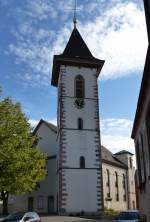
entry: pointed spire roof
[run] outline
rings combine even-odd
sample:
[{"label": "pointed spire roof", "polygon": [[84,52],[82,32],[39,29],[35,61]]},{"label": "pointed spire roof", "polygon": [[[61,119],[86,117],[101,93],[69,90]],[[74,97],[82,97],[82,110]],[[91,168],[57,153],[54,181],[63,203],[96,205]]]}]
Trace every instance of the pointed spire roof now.
[{"label": "pointed spire roof", "polygon": [[52,78],[51,83],[53,86],[57,86],[58,82],[60,66],[61,65],[80,66],[94,68],[98,69],[97,70],[97,75],[99,75],[101,69],[104,63],[104,60],[100,60],[94,57],[91,53],[87,46],[76,27],[74,27],[68,42],[65,48],[63,53],[59,55],[54,55],[53,63]]},{"label": "pointed spire roof", "polygon": [[78,28],[74,28],[71,35],[69,40],[64,51],[62,55],[65,57],[72,57],[89,58],[94,58],[91,53],[86,44],[82,38],[78,30],[76,29]]}]

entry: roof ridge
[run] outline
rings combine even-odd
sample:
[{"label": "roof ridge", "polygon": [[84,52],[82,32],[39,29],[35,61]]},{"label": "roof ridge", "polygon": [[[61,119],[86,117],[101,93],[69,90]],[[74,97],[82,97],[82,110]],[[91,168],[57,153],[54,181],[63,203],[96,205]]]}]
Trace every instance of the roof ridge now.
[{"label": "roof ridge", "polygon": [[56,125],[46,120],[41,119],[42,121],[51,125],[55,127],[58,127]]},{"label": "roof ridge", "polygon": [[118,155],[127,153],[131,155],[135,155],[134,154],[127,150],[122,150],[117,152],[113,155]]},{"label": "roof ridge", "polygon": [[114,159],[122,164],[127,167],[127,165],[123,162],[113,155],[113,157]]},{"label": "roof ridge", "polygon": [[49,128],[56,132],[57,132],[57,126],[53,124],[52,123],[45,120],[41,119]]},{"label": "roof ridge", "polygon": [[44,123],[48,128],[52,130],[56,133],[57,133],[57,126],[56,126],[53,124],[45,120],[41,119],[40,119],[39,123],[37,125],[34,130],[34,133],[36,133],[36,132],[39,128],[42,123]]},{"label": "roof ridge", "polygon": [[116,158],[112,152],[108,149],[102,145],[101,144],[102,157],[102,161],[107,162],[108,162],[114,165],[114,164],[117,165],[119,166],[117,167],[127,167],[126,164],[125,164],[117,158]]}]

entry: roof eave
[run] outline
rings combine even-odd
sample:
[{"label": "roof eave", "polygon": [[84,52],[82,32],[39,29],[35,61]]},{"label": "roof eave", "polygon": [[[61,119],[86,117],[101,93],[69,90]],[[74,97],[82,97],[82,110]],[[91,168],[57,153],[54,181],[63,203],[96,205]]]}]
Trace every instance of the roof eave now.
[{"label": "roof eave", "polygon": [[43,122],[43,119],[40,119],[40,120],[36,127],[34,128],[33,132],[34,136],[38,130],[40,126]]},{"label": "roof eave", "polygon": [[34,136],[36,134],[42,123],[44,124],[50,129],[54,132],[57,133],[57,130],[54,129],[55,126],[56,128],[56,126],[50,123],[50,124],[54,126],[50,127],[46,121],[42,119],[40,119],[39,123],[38,123],[33,132]]},{"label": "roof eave", "polygon": [[97,76],[99,76],[99,74],[103,66],[105,61],[104,60],[100,60],[93,57],[94,58],[81,58],[79,57],[67,58],[60,55],[55,55],[53,59],[53,63],[52,76],[51,85],[57,87],[58,82],[59,74],[60,65],[81,66],[95,68],[97,68]]},{"label": "roof eave", "polygon": [[102,158],[102,163],[109,164],[110,165],[124,169],[125,169],[129,168],[125,165],[121,163],[120,165],[120,163],[116,163]]}]

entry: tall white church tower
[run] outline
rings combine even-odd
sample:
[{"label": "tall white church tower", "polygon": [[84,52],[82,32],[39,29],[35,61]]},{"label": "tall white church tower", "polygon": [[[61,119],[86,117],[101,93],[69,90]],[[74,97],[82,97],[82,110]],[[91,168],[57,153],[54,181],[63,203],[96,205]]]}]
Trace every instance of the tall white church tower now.
[{"label": "tall white church tower", "polygon": [[99,116],[98,91],[97,78],[105,61],[94,58],[86,45],[77,29],[75,27],[68,42],[64,51],[61,55],[54,55],[52,77],[51,84],[58,88],[58,106],[57,111],[58,133],[58,146],[57,171],[58,176],[57,191],[57,208],[59,214],[80,213],[94,213],[96,214],[103,209],[102,175],[102,167],[101,156],[100,139]]}]

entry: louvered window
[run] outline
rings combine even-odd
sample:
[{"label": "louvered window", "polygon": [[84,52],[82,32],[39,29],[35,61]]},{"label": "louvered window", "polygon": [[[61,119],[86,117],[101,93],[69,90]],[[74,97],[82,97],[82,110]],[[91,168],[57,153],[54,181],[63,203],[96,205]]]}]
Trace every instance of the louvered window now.
[{"label": "louvered window", "polygon": [[78,98],[84,98],[84,79],[81,75],[77,75],[79,76],[76,76],[75,81],[75,97]]}]

